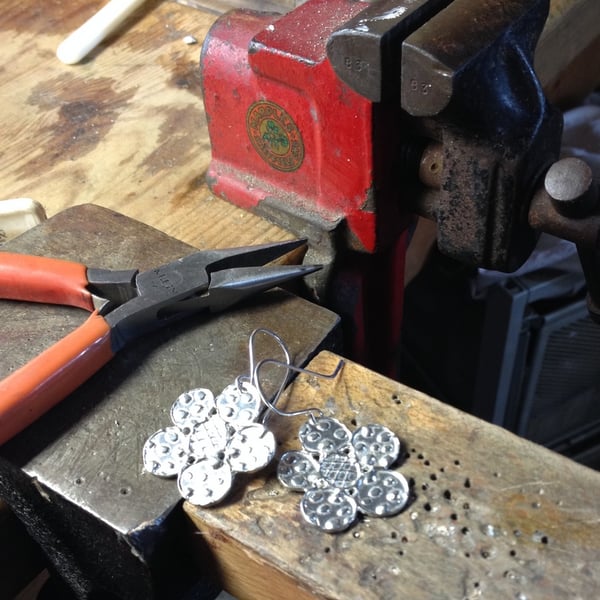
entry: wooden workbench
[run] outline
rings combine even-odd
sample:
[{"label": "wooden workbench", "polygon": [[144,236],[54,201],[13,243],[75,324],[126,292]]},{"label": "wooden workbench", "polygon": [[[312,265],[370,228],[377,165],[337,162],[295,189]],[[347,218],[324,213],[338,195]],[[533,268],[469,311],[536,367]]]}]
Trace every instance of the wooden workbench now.
[{"label": "wooden workbench", "polygon": [[[464,417],[393,383],[354,366],[345,369],[343,381],[348,390],[400,394],[403,400],[388,420],[389,405],[376,418],[399,426],[398,434],[408,443],[410,457],[402,469],[415,480],[415,504],[392,522],[362,523],[350,533],[336,537],[304,532],[298,520],[297,500],[282,494],[270,480],[264,491],[258,478],[257,489],[239,506],[203,513],[188,509],[220,561],[226,585],[242,597],[252,597],[265,573],[291,581],[300,578],[318,594],[340,594],[360,576],[361,590],[389,590],[392,581],[406,597],[417,597],[415,587],[428,588],[430,579],[443,581],[452,565],[465,577],[452,580],[464,596],[507,597],[502,593],[528,589],[539,578],[555,593],[568,589],[589,591],[598,554],[592,533],[597,535],[597,479],[593,473]],[[201,40],[216,17],[217,2],[188,2],[210,8],[204,11],[170,1],[150,0],[112,37],[79,66],[64,66],[55,57],[55,49],[65,36],[93,14],[105,0],[6,0],[2,4],[0,39],[3,55],[0,71],[0,198],[30,197],[41,202],[50,218],[71,206],[90,203],[109,208],[159,229],[177,239],[197,247],[220,247],[286,239],[290,233],[212,196],[203,180],[210,156],[198,67]],[[572,80],[552,72],[552,59],[543,65],[556,100],[569,95]],[[281,526],[279,519],[286,520],[285,545],[267,546],[266,566],[258,555],[262,532],[276,534]],[[416,429],[404,430],[404,409],[416,406],[422,438]],[[584,16],[575,20],[588,25],[597,22],[585,16],[597,0],[580,0]],[[484,507],[490,496],[503,508],[500,519]],[[360,568],[346,552],[348,547],[370,559]],[[495,466],[496,456],[506,450],[511,459],[501,471]],[[446,437],[454,425],[472,444]],[[337,381],[335,399],[343,416],[342,384]],[[374,566],[373,548],[378,546],[384,559]],[[569,54],[555,43],[555,55],[562,60]],[[182,38],[192,34],[200,44],[186,45]],[[578,28],[575,43],[588,33]],[[552,0],[559,13],[565,1]],[[294,539],[310,540],[300,549]],[[552,527],[540,521],[550,515]],[[422,562],[430,555],[438,562]]]},{"label": "wooden workbench", "polygon": [[[593,600],[600,590],[600,474],[460,411],[348,361],[334,381],[300,375],[277,406],[289,410],[316,407],[344,422],[351,430],[366,423],[384,423],[400,437],[403,447],[397,468],[411,483],[411,502],[401,514],[387,519],[365,518],[346,532],[330,535],[306,524],[299,513],[300,494],[284,488],[272,473],[266,477],[257,476],[247,491],[225,506],[209,509],[184,506],[216,557],[225,588],[242,600],[261,599],[395,600],[401,598],[432,600],[464,599]],[[297,431],[307,417],[274,417],[269,424],[281,444],[279,452],[300,448]],[[320,373],[332,373],[340,357],[324,351],[308,367]]]},{"label": "wooden workbench", "polygon": [[[201,42],[215,18],[213,14],[168,1],[148,0],[119,33],[93,52],[81,65],[65,66],[54,55],[59,42],[104,4],[102,0],[53,1],[41,3],[19,0],[8,0],[2,4],[0,39],[3,55],[0,71],[0,128],[2,143],[0,154],[0,198],[29,197],[41,202],[49,217],[73,205],[90,203],[109,208],[159,229],[177,239],[198,247],[222,247],[290,238],[290,234],[265,221],[212,196],[202,178],[211,157],[200,86],[199,65]],[[187,46],[182,38],[193,35],[200,43]]]}]

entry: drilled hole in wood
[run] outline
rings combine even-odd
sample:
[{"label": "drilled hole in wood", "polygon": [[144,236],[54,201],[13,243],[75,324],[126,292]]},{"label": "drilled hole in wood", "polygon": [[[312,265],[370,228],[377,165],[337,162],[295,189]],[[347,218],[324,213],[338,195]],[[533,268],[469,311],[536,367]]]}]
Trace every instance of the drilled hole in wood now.
[{"label": "drilled hole in wood", "polygon": [[467,478],[464,483],[464,487],[466,488],[470,488],[471,487],[471,483],[469,478]]},{"label": "drilled hole in wood", "polygon": [[445,490],[443,493],[443,497],[447,500],[451,500],[452,496],[451,491],[449,490]]}]

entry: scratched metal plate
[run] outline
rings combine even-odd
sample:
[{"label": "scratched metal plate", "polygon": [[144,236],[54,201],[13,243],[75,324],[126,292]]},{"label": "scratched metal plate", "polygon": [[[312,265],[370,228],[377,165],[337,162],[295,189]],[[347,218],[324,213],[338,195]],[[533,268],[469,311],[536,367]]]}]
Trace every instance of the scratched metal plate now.
[{"label": "scratched metal plate", "polygon": [[[324,345],[331,347],[339,319],[334,313],[281,291],[274,291],[214,318],[194,317],[130,345],[77,391],[20,435],[0,449],[0,454],[64,498],[98,517],[116,531],[126,535],[157,522],[181,500],[175,482],[158,478],[144,471],[142,464],[142,448],[148,436],[169,422],[169,409],[179,394],[192,388],[206,387],[218,393],[247,369],[247,343],[249,334],[255,327],[267,327],[277,332],[288,344],[295,363],[302,364]],[[193,249],[153,229],[108,210],[90,205],[84,205],[67,210],[5,246],[3,250],[34,253],[80,261],[92,266],[113,268],[150,267],[186,254]],[[2,301],[0,307],[0,376],[4,376],[76,327],[88,316],[78,309]],[[275,350],[266,339],[257,339],[257,355],[273,355]],[[278,386],[277,373],[267,373],[267,385]]]}]

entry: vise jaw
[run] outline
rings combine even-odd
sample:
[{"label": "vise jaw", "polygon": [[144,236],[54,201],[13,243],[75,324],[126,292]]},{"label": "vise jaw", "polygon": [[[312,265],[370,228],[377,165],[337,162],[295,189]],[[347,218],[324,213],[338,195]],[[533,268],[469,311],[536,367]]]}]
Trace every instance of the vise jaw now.
[{"label": "vise jaw", "polygon": [[529,202],[543,174],[558,157],[562,124],[560,114],[548,104],[532,65],[535,47],[548,13],[549,0],[380,0],[370,3],[353,0],[309,0],[284,16],[238,10],[218,18],[206,38],[200,64],[213,158],[206,178],[214,193],[265,216],[309,238],[312,245],[331,255],[340,246],[372,254],[395,243],[415,213],[437,220],[440,250],[474,266],[513,271],[529,255],[537,238],[527,221]]},{"label": "vise jaw", "polygon": [[391,123],[381,117],[371,101],[357,93],[337,77],[327,56],[326,43],[334,29],[362,10],[367,4],[350,0],[310,0],[284,16],[239,10],[228,13],[216,21],[205,39],[201,59],[202,84],[212,150],[207,180],[213,192],[239,205],[271,218],[293,230],[300,230],[314,244],[331,247],[333,233],[343,229],[347,245],[369,252],[376,250],[379,217],[389,214],[388,224],[400,222],[400,208],[391,195],[388,202],[381,203],[378,196],[390,193],[393,181],[385,179],[392,153],[380,153],[393,139],[386,140]]}]

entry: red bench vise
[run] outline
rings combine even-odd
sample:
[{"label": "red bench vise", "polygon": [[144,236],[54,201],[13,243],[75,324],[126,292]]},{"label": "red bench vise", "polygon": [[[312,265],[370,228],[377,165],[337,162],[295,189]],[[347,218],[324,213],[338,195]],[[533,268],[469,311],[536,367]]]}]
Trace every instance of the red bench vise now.
[{"label": "red bench vise", "polygon": [[201,56],[202,86],[213,154],[206,180],[215,194],[266,217],[309,239],[311,258],[327,265],[315,290],[322,299],[333,285],[337,300],[328,304],[341,313],[354,313],[353,354],[358,360],[393,351],[401,314],[405,233],[416,213],[438,221],[438,245],[446,253],[470,264],[509,271],[525,260],[537,239],[527,222],[528,205],[541,175],[558,157],[562,120],[546,101],[532,66],[534,49],[548,13],[549,0],[380,0],[370,3],[353,0],[309,0],[283,16],[244,10],[231,11],[217,20],[206,37]]}]

